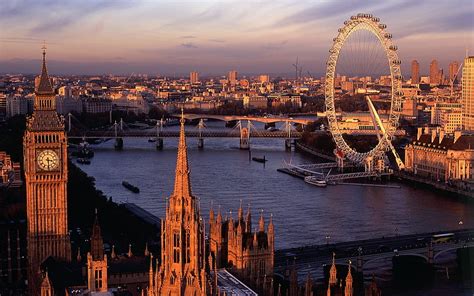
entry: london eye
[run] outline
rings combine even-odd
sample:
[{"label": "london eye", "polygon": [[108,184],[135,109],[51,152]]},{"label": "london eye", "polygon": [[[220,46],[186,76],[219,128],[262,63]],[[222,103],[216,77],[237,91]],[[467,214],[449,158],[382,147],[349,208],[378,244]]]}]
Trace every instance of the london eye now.
[{"label": "london eye", "polygon": [[[357,165],[365,166],[366,171],[381,169],[386,166],[386,151],[392,151],[399,169],[403,169],[403,164],[393,146],[392,142],[398,126],[403,94],[401,90],[402,78],[400,67],[401,62],[397,54],[397,47],[392,42],[392,35],[386,31],[386,25],[381,23],[379,19],[369,14],[358,14],[345,21],[343,26],[338,30],[338,34],[333,40],[333,44],[329,52],[325,80],[325,96],[326,114],[332,136],[336,145],[335,155],[340,159],[346,159]],[[362,110],[366,112],[368,120],[366,130],[377,137],[373,145],[364,149],[356,149],[351,141],[347,139],[347,124],[343,119],[343,114]],[[342,109],[345,105],[353,108],[348,111]]]}]

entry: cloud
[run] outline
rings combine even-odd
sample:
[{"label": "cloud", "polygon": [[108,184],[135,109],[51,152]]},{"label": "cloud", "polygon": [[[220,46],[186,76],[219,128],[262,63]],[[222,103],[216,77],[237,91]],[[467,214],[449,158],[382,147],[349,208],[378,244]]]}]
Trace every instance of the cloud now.
[{"label": "cloud", "polygon": [[0,23],[21,24],[25,26],[29,23],[36,23],[28,30],[31,35],[46,33],[51,31],[56,32],[90,17],[91,15],[100,13],[106,11],[117,9],[122,9],[139,5],[140,1],[114,0],[97,0],[91,1],[73,0],[67,1],[67,6],[63,0],[16,0],[11,1],[3,1],[0,11]]},{"label": "cloud", "polygon": [[318,21],[324,20],[330,18],[335,18],[339,16],[343,16],[346,17],[351,15],[354,11],[359,10],[358,11],[366,9],[374,4],[381,3],[377,0],[367,0],[363,1],[350,1],[353,2],[358,2],[359,6],[351,5],[345,1],[329,1],[317,4],[310,7],[307,7],[298,12],[283,18],[274,24],[281,26],[282,25],[286,26],[287,25],[301,24]]},{"label": "cloud", "polygon": [[284,47],[288,42],[288,40],[286,40],[276,43],[269,43],[262,46],[263,49],[270,50],[278,50]]},{"label": "cloud", "polygon": [[[37,44],[43,41],[43,40],[39,38],[25,37],[3,37],[1,38],[0,39],[0,43],[32,43]],[[48,42],[48,44],[56,44],[58,43],[52,42]]]},{"label": "cloud", "polygon": [[220,43],[225,43],[226,41],[222,39],[208,39],[209,42]]},{"label": "cloud", "polygon": [[184,36],[179,37],[182,39],[192,39],[196,38],[196,36],[190,35],[186,35]]},{"label": "cloud", "polygon": [[182,43],[180,46],[182,47],[191,49],[198,48],[196,45],[190,42],[186,43]]}]

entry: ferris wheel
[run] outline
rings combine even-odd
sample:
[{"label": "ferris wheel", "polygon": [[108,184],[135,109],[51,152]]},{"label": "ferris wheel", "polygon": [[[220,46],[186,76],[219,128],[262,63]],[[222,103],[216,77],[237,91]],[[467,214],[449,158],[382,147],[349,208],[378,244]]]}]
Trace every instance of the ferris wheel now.
[{"label": "ferris wheel", "polygon": [[[375,160],[383,158],[386,152],[391,150],[394,155],[399,168],[403,169],[404,165],[391,143],[398,126],[403,94],[401,90],[402,78],[400,67],[401,62],[397,54],[397,47],[392,42],[392,35],[386,31],[386,25],[381,23],[379,19],[369,14],[358,14],[345,21],[343,27],[338,30],[338,35],[334,38],[327,64],[325,80],[325,98],[326,112],[331,132],[337,148],[336,156],[345,158],[358,165],[367,165]],[[386,100],[391,105],[385,112],[385,122],[382,121],[369,95],[366,96],[368,110],[372,118],[373,126],[378,138],[377,144],[368,151],[360,152],[351,147],[343,137],[344,131],[339,124],[335,103],[336,99],[335,81],[338,77],[337,68],[341,58],[341,51],[346,43],[362,32],[373,38],[381,52],[381,57],[385,64],[390,91]],[[350,45],[351,53],[353,48],[359,48],[359,52],[370,51],[369,58],[359,64],[359,68],[369,69],[376,59],[367,41],[369,37],[364,36],[363,41],[357,41],[356,46]],[[349,56],[349,62],[356,63],[357,58]]]}]

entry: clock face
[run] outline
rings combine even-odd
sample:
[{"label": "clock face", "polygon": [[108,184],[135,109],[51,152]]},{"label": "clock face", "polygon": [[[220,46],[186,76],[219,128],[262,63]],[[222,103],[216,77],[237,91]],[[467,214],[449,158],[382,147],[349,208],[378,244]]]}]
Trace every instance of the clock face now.
[{"label": "clock face", "polygon": [[44,150],[40,152],[37,156],[37,161],[38,165],[42,170],[49,171],[57,169],[59,166],[59,159],[58,155],[55,151],[51,150],[47,149],[49,150]]}]

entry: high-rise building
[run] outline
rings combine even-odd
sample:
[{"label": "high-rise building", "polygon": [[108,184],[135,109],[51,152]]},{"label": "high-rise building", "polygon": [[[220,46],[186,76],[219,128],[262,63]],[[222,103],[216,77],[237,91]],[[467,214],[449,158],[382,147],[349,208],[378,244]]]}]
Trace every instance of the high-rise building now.
[{"label": "high-rise building", "polygon": [[41,263],[50,256],[59,260],[68,262],[71,258],[70,251],[70,240],[68,232],[67,205],[67,182],[68,178],[67,157],[67,141],[63,122],[56,112],[56,100],[54,91],[46,69],[45,50],[43,53],[42,72],[35,91],[34,109],[33,114],[28,120],[23,140],[25,180],[26,186],[27,230],[28,256],[29,263],[28,278],[28,286],[32,295],[39,295],[40,281],[39,275]]},{"label": "high-rise building", "polygon": [[444,132],[448,134],[453,133],[457,130],[461,130],[462,126],[462,109],[460,103],[451,103],[437,102],[431,108],[431,124],[439,125]]},{"label": "high-rise building", "polygon": [[456,61],[454,61],[449,64],[449,82],[453,81],[454,82],[456,74],[458,73],[459,67],[459,63]]},{"label": "high-rise building", "polygon": [[435,59],[431,61],[430,68],[430,84],[440,84],[440,71],[438,63],[439,62]]},{"label": "high-rise building", "polygon": [[190,72],[190,80],[191,84],[194,84],[199,82],[199,73],[195,71],[191,71],[193,72]]},{"label": "high-rise building", "polygon": [[150,274],[148,296],[169,295],[207,295],[208,281],[205,268],[206,264],[205,247],[205,225],[200,213],[198,201],[191,191],[190,172],[188,164],[187,149],[184,126],[184,119],[182,116],[174,186],[174,191],[167,202],[166,217],[162,222],[162,230],[161,263],[155,274]]},{"label": "high-rise building", "polygon": [[420,82],[419,64],[417,60],[413,60],[411,64],[411,83],[414,84],[419,84]]},{"label": "high-rise building", "polygon": [[474,130],[474,55],[469,57],[465,58],[464,63],[462,74],[462,98],[463,128],[466,130]]},{"label": "high-rise building", "polygon": [[229,71],[228,75],[228,79],[231,83],[235,84],[236,83],[238,74],[237,71],[233,70],[231,71]]},{"label": "high-rise building", "polygon": [[5,94],[1,93],[0,94],[0,121],[3,121],[7,116],[7,96]]},{"label": "high-rise building", "polygon": [[265,74],[266,75],[259,75],[259,82],[262,83],[266,83],[270,82],[270,78],[269,75]]}]

